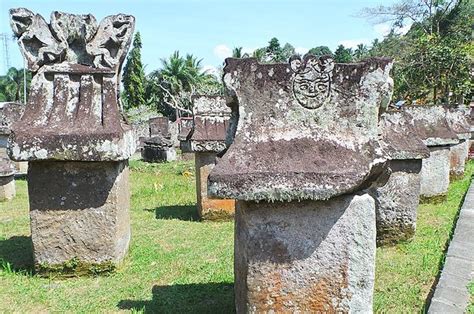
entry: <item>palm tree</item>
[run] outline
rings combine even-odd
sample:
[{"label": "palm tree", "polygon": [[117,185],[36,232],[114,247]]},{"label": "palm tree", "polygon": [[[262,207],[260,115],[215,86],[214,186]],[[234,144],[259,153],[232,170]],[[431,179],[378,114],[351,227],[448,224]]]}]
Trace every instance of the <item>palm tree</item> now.
[{"label": "palm tree", "polygon": [[362,43],[361,43],[357,45],[357,47],[354,52],[354,58],[358,61],[366,57],[368,53],[368,47]]}]

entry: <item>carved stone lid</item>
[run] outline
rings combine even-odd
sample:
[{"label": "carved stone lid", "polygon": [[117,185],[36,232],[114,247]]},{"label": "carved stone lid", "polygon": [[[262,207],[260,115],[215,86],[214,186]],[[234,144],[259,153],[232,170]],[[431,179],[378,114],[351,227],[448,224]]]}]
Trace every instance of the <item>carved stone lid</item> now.
[{"label": "carved stone lid", "polygon": [[429,157],[430,153],[428,148],[416,134],[415,127],[411,124],[412,118],[407,112],[399,111],[389,111],[382,114],[379,125],[381,129],[381,144],[386,154],[393,160],[421,159]]},{"label": "carved stone lid", "polygon": [[134,29],[134,16],[119,14],[106,17],[98,24],[92,15],[77,15],[55,11],[51,15],[51,21],[48,25],[43,17],[23,8],[10,10],[11,24],[29,69],[35,73],[32,79],[30,92],[25,111],[20,121],[13,124],[10,137],[9,154],[12,159],[29,161],[36,160],[107,161],[127,159],[135,150],[131,130],[122,117],[119,110],[117,86],[121,66],[129,47]]},{"label": "carved stone lid", "polygon": [[329,57],[306,56],[303,60],[293,57],[288,64],[260,64],[254,59],[227,59],[224,71],[224,81],[229,92],[234,98],[231,124],[236,124],[235,130],[231,128],[229,132],[233,137],[233,143],[210,174],[208,189],[209,194],[216,197],[258,201],[285,201],[309,199],[320,200],[360,190],[369,185],[386,160],[377,144],[379,107],[388,105],[393,87],[393,82],[389,75],[392,64],[390,59],[371,59],[361,63],[337,64]]},{"label": "carved stone lid", "polygon": [[426,146],[442,146],[455,144],[459,142],[457,134],[451,129],[446,118],[446,107],[439,105],[415,105],[403,107],[405,111],[411,115],[411,123],[415,128],[415,132],[418,137],[422,139]]},{"label": "carved stone lid", "polygon": [[464,106],[458,107],[447,107],[446,116],[448,124],[453,131],[457,134],[459,139],[463,139],[465,140],[470,138],[471,127],[470,122],[470,111],[471,109]]},{"label": "carved stone lid", "polygon": [[226,104],[225,96],[196,96],[193,98],[194,120],[194,125],[190,139],[189,137],[191,151],[196,152],[222,152],[226,147],[226,131],[228,127],[230,118],[231,110]]}]

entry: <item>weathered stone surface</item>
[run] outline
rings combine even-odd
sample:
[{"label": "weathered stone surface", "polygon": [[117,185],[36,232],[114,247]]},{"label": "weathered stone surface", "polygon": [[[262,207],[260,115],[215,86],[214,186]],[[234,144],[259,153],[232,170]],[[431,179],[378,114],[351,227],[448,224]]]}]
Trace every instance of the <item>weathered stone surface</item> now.
[{"label": "weathered stone surface", "polygon": [[213,199],[208,197],[207,192],[207,182],[208,176],[214,167],[217,154],[213,152],[200,152],[195,154],[196,183],[197,199],[197,206],[199,217],[205,220],[227,220],[234,217],[235,205],[235,200],[229,199]]},{"label": "weathered stone surface", "polygon": [[166,117],[155,117],[150,119],[149,118],[149,122],[150,136],[154,137],[152,136],[160,135],[166,138],[170,138],[169,127],[169,119]]},{"label": "weathered stone surface", "polygon": [[13,124],[9,140],[9,154],[12,159],[29,161],[28,181],[31,227],[36,271],[89,272],[94,273],[112,269],[125,255],[130,239],[128,169],[128,159],[134,152],[134,139],[130,128],[119,112],[118,86],[121,66],[129,46],[134,27],[134,16],[120,14],[106,17],[98,26],[93,15],[77,15],[53,11],[49,26],[41,16],[26,9],[10,9],[11,24],[29,68],[34,73],[27,105],[21,119]]},{"label": "weathered stone surface", "polygon": [[289,64],[260,64],[254,59],[227,59],[223,78],[231,98],[226,102],[233,108],[228,130],[227,143],[231,145],[212,171],[208,180],[208,193],[212,196],[237,199],[235,238],[235,287],[237,312],[371,312],[375,262],[375,202],[365,189],[374,184],[388,160],[379,144],[378,120],[380,107],[385,107],[390,99],[394,81],[389,76],[392,63],[387,59],[371,59],[357,64],[337,64],[328,56],[318,58],[308,55],[303,58],[292,57]]},{"label": "weathered stone surface", "polygon": [[191,134],[188,138],[189,142],[189,149],[194,152],[214,152],[218,153],[226,149],[226,145],[225,141],[231,113],[231,109],[226,104],[226,99],[222,96],[197,96],[193,98],[194,118],[194,125]]},{"label": "weathered stone surface", "polygon": [[447,114],[446,108],[442,106],[428,105],[418,105],[414,106],[408,106],[403,109],[412,116],[412,125],[414,126],[417,136],[422,139],[427,146],[435,146],[450,145],[458,143],[458,136],[450,127],[446,118]]},{"label": "weathered stone surface", "polygon": [[422,160],[421,180],[420,195],[423,201],[429,201],[430,198],[444,197],[446,195],[449,185],[450,161],[450,152],[449,147],[443,146],[430,146],[430,157]]},{"label": "weathered stone surface", "polygon": [[413,118],[412,123],[415,128],[415,135],[423,140],[430,150],[430,158],[423,159],[421,175],[421,184],[420,193],[423,202],[444,197],[447,191],[449,185],[450,163],[450,146],[459,143],[458,136],[450,126],[447,120],[447,109],[442,106],[428,105],[430,106],[411,106],[405,107],[405,111],[409,113]]},{"label": "weathered stone surface", "polygon": [[82,263],[92,264],[117,263],[123,258],[128,248],[130,238],[129,205],[130,196],[128,180],[128,161],[112,162],[78,162],[36,161],[30,163],[28,174],[29,179],[28,186],[30,205],[30,215],[35,264],[37,268],[46,266],[54,268],[75,259]]},{"label": "weathered stone surface", "polygon": [[10,200],[14,198],[16,194],[15,183],[14,178],[15,170],[14,166],[9,159],[0,157],[0,201]]},{"label": "weathered stone surface", "polygon": [[[393,82],[389,76],[392,62],[386,59],[371,59],[364,63],[348,64],[334,64],[332,59],[309,56],[305,60],[293,59],[290,64],[260,64],[254,59],[227,59],[224,71],[224,79],[226,86],[234,96],[233,115],[230,132],[236,132],[232,145],[210,175],[209,193],[214,196],[244,200],[282,200],[325,199],[361,189],[368,183],[384,161],[376,142],[379,107],[387,105],[391,95]],[[305,93],[308,100],[301,100]]]},{"label": "weathered stone surface", "polygon": [[288,312],[372,312],[372,294],[375,272],[375,239],[376,233],[374,200],[368,195],[339,197],[326,201],[310,201],[283,203],[279,202],[274,203],[237,201],[236,212],[235,262],[236,280],[235,284],[237,313]]},{"label": "weathered stone surface", "polygon": [[464,175],[465,166],[468,156],[469,149],[468,145],[468,141],[464,139],[460,139],[458,144],[453,144],[455,145],[450,146],[450,174],[452,178],[456,178],[461,177]]},{"label": "weathered stone surface", "polygon": [[450,171],[451,177],[461,177],[464,173],[465,164],[468,158],[469,150],[469,145],[468,141],[470,138],[470,119],[469,115],[470,113],[468,109],[463,106],[456,108],[447,108],[446,116],[448,124],[453,131],[458,135],[459,143],[454,145],[450,147],[451,154],[450,161]]},{"label": "weathered stone surface", "polygon": [[[8,139],[11,131],[12,124],[17,121],[19,121],[25,109],[25,105],[20,103],[10,102],[0,103],[0,158],[9,158],[7,150],[8,143]],[[14,163],[17,174],[26,174],[27,166],[27,162],[16,162]]]},{"label": "weathered stone surface", "polygon": [[420,186],[420,175],[422,164],[422,159],[404,159],[399,160],[391,160],[388,164],[388,175],[387,182],[382,186],[371,189],[371,194],[375,200],[376,208],[377,230],[377,244],[380,245],[394,244],[400,241],[411,239],[414,236],[416,228],[417,208],[419,204]]},{"label": "weathered stone surface", "polygon": [[194,125],[190,132],[184,139],[181,146],[184,152],[193,152],[195,156],[197,202],[198,213],[201,218],[205,220],[225,220],[233,217],[235,208],[235,200],[212,199],[208,197],[208,186],[207,182],[209,174],[214,167],[217,154],[222,152],[226,147],[226,132],[230,116],[231,110],[226,104],[225,98],[221,96],[208,96],[200,95],[193,98]]},{"label": "weathered stone surface", "polygon": [[81,161],[126,160],[134,151],[134,143],[130,128],[121,117],[117,101],[117,84],[120,68],[129,46],[134,27],[134,17],[122,14],[106,17],[98,26],[91,15],[73,15],[54,11],[51,16],[51,25],[47,24],[41,16],[26,9],[10,9],[12,29],[17,37],[23,54],[27,60],[29,69],[35,72],[32,82],[27,106],[21,120],[13,124],[9,152],[13,160],[60,160]]},{"label": "weathered stone surface", "polygon": [[387,165],[386,174],[379,179],[379,184],[373,187],[370,193],[375,200],[377,224],[377,245],[393,244],[399,241],[410,239],[414,235],[416,227],[416,213],[419,202],[420,184],[420,174],[423,158],[429,157],[429,150],[420,138],[415,135],[414,127],[411,123],[412,118],[407,112],[391,111],[382,114],[379,125],[381,130],[381,145],[390,160]]}]

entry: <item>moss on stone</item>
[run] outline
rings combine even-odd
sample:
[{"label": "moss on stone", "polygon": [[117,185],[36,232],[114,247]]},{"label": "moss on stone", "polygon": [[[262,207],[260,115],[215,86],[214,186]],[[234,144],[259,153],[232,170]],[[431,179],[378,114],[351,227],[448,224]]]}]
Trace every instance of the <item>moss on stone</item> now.
[{"label": "moss on stone", "polygon": [[110,261],[102,263],[94,263],[82,262],[76,258],[70,260],[60,264],[49,264],[43,263],[35,265],[35,273],[42,277],[51,277],[51,276],[63,278],[86,276],[93,276],[104,275],[112,272],[116,270],[118,265]]}]

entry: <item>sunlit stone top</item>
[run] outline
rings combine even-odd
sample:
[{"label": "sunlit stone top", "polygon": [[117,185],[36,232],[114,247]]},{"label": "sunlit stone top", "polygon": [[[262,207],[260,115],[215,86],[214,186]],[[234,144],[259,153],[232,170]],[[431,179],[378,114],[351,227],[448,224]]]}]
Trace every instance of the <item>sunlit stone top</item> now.
[{"label": "sunlit stone top", "polygon": [[388,59],[371,59],[361,63],[337,64],[329,57],[317,58],[308,54],[304,59],[293,57],[289,63],[260,64],[254,59],[227,59],[224,71],[224,81],[232,100],[228,101],[232,109],[231,125],[229,133],[233,143],[209,176],[209,192],[212,196],[245,200],[280,200],[325,199],[362,189],[371,182],[386,160],[378,144],[378,120],[380,107],[386,107],[392,95],[393,82],[389,75],[393,62]]},{"label": "sunlit stone top", "polygon": [[12,129],[9,152],[13,160],[78,160],[91,161],[127,159],[134,152],[134,143],[129,127],[123,120],[119,110],[118,99],[119,73],[130,44],[134,28],[134,16],[120,14],[106,17],[98,24],[92,15],[77,15],[59,12],[52,12],[50,24],[47,24],[43,17],[24,8],[10,9],[11,25],[30,70],[34,72],[26,110],[20,121],[14,124]]}]

